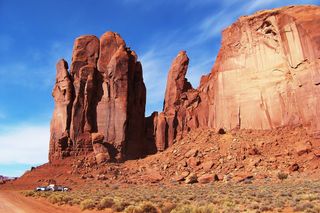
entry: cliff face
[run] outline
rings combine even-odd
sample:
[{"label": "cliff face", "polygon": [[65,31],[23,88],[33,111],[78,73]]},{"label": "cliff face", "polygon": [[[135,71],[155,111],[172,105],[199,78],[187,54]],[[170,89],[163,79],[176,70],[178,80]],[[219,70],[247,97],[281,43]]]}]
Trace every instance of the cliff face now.
[{"label": "cliff face", "polygon": [[260,12],[250,16],[241,17],[238,21],[223,31],[222,45],[212,70],[210,74],[202,77],[199,88],[195,89],[183,85],[187,85],[185,77],[187,66],[183,63],[179,63],[180,53],[175,60],[169,72],[165,101],[164,111],[154,117],[156,125],[153,133],[158,150],[162,150],[166,147],[171,145],[173,140],[191,129],[201,127],[232,129],[271,129],[282,126],[303,125],[307,127],[315,134],[319,134],[320,128],[320,8],[315,6],[295,6]]},{"label": "cliff face", "polygon": [[122,38],[117,33],[107,32],[99,39],[94,36],[81,36],[75,40],[71,66],[69,75],[67,62],[63,60],[59,61],[57,65],[57,72],[56,83],[53,91],[53,95],[55,102],[55,107],[51,124],[51,131],[49,161],[53,161],[68,156],[80,155],[85,154],[94,153],[98,164],[111,159],[120,160],[134,158],[142,155],[145,140],[144,135],[144,115],[146,96],[145,86],[143,80],[141,63],[137,61],[137,55],[128,48]]},{"label": "cliff face", "polygon": [[67,64],[64,60],[58,61],[56,82],[53,92],[55,107],[51,124],[50,161],[72,155],[79,155],[94,153],[97,162],[101,163],[111,159],[120,160],[140,157],[145,154],[164,150],[191,130],[196,128],[233,129],[272,129],[283,126],[303,125],[309,129],[316,137],[320,136],[320,8],[316,6],[295,6],[259,12],[253,15],[243,17],[223,31],[222,45],[210,74],[201,78],[200,86],[195,90],[185,77],[188,69],[189,59],[185,51],[181,51],[173,61],[168,76],[163,108],[163,112],[156,112],[144,119],[146,92],[143,80],[141,63],[137,61],[137,55],[127,47],[123,39],[117,33],[107,32],[99,39],[94,36],[82,36],[75,41],[71,66],[69,74]]},{"label": "cliff face", "polygon": [[300,124],[311,127],[315,130],[320,130],[320,59],[320,7],[308,6],[301,7],[297,6],[261,12],[251,16],[241,18],[223,32],[222,46],[214,66],[207,81],[202,83],[199,88],[200,92],[207,92],[212,102],[209,106],[209,117],[208,126],[217,128],[221,127],[229,129],[235,128],[254,129],[271,129],[276,127]]}]

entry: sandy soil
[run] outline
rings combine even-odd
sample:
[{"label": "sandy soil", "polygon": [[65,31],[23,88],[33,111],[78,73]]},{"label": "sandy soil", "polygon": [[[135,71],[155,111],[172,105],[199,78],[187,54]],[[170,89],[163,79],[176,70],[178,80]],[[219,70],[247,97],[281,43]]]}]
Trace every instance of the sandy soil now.
[{"label": "sandy soil", "polygon": [[59,213],[66,213],[64,212],[73,213],[77,213],[94,212],[98,212],[96,211],[81,211],[78,207],[64,206],[59,206],[51,204],[45,200],[43,199],[39,199],[29,198],[25,197],[22,195],[17,191],[0,190],[0,213],[48,213],[52,212]]}]

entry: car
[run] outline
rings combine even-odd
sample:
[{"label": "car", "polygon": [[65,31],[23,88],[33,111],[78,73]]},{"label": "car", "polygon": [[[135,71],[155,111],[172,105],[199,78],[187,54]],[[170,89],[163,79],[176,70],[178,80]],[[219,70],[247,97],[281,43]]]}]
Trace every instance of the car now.
[{"label": "car", "polygon": [[62,186],[58,186],[56,189],[56,191],[69,191],[70,189],[70,188]]},{"label": "car", "polygon": [[67,187],[63,186],[57,186],[54,184],[50,184],[47,186],[40,186],[35,188],[35,191],[61,191],[65,192],[66,191],[70,191],[71,189]]},{"label": "car", "polygon": [[56,188],[57,190],[57,186],[54,184],[50,184],[47,186],[47,190],[50,191],[57,191]]},{"label": "car", "polygon": [[40,187],[36,187],[35,190],[36,191],[47,191],[47,187],[43,186],[38,186]]}]

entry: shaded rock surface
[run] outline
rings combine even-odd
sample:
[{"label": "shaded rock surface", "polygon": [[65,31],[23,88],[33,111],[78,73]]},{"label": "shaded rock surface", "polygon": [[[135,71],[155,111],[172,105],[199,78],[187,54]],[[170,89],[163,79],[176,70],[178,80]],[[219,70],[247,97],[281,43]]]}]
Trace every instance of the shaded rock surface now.
[{"label": "shaded rock surface", "polygon": [[137,60],[137,55],[127,47],[124,41],[119,34],[111,32],[107,32],[99,38],[89,35],[80,37],[75,40],[74,44],[70,74],[68,71],[68,66],[66,61],[60,60],[57,65],[57,72],[56,83],[53,91],[53,95],[55,102],[55,107],[51,124],[50,147],[49,158],[50,162],[68,156],[87,155],[93,152],[99,164],[108,160],[119,160],[135,158],[143,155],[143,147],[145,146],[144,127],[145,123],[144,116],[146,96],[145,86],[143,80],[141,63]]}]

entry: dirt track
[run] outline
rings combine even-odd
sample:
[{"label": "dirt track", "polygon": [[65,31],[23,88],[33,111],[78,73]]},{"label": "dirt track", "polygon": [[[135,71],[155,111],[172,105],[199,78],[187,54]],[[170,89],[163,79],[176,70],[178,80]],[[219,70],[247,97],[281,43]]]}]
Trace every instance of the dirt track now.
[{"label": "dirt track", "polygon": [[50,203],[44,200],[42,200],[30,198],[25,197],[18,192],[16,191],[6,191],[1,190],[0,193],[0,213],[62,213],[69,212],[67,213],[94,212],[96,211],[82,211],[78,208],[76,207],[64,206],[57,206]]}]

